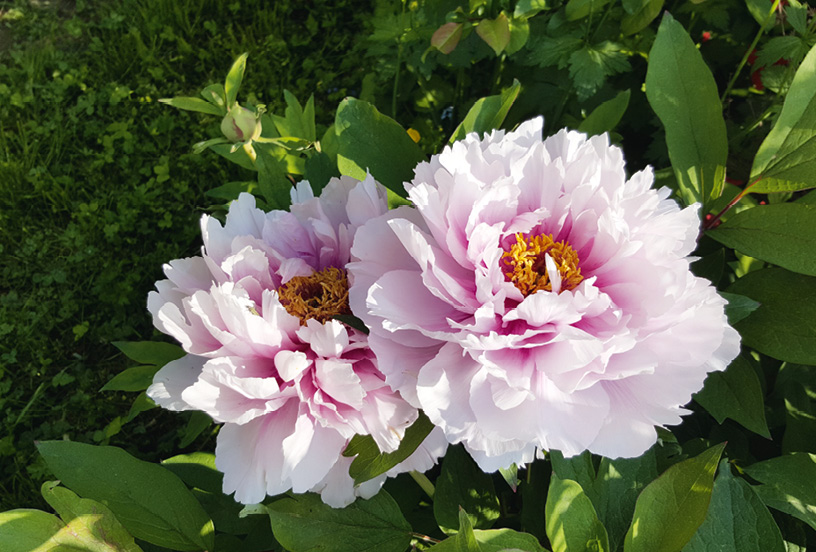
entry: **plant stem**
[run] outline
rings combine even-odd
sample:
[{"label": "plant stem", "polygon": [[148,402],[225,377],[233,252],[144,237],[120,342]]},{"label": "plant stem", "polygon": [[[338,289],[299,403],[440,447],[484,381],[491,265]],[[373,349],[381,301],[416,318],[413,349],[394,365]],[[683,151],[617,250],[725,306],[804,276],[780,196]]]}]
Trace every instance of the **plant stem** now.
[{"label": "plant stem", "polygon": [[434,544],[440,543],[441,541],[437,539],[415,532],[410,532],[410,535],[414,537],[415,538]]},{"label": "plant stem", "polygon": [[432,500],[435,492],[434,486],[427,477],[422,473],[415,471],[410,471],[409,473],[410,475]]},{"label": "plant stem", "polygon": [[728,84],[720,99],[720,103],[724,103],[735,83],[742,69],[745,65],[752,52],[754,51],[760,39],[764,33],[766,26],[774,15],[781,0],[774,0],[770,11],[766,17],[753,41],[746,51],[734,74]]}]

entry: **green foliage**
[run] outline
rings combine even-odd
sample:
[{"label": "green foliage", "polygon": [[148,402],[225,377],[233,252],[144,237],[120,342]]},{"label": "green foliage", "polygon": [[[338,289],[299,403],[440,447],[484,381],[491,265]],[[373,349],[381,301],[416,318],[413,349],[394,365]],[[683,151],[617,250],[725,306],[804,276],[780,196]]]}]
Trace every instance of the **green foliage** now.
[{"label": "green foliage", "polygon": [[607,532],[603,525],[599,520],[591,501],[578,483],[570,479],[561,480],[554,474],[551,479],[546,508],[547,533],[554,552],[582,551],[606,552],[610,550]]},{"label": "green foliage", "polygon": [[667,12],[663,18],[650,54],[649,69],[646,76],[646,94],[652,107],[665,127],[667,147],[682,198],[689,204],[698,201],[706,205],[721,195],[724,182],[728,148],[725,124],[721,114],[721,108],[714,79],[684,28]]},{"label": "green foliage", "polygon": [[448,448],[442,463],[442,471],[437,481],[434,496],[434,515],[439,526],[446,532],[461,531],[461,511],[467,511],[468,527],[490,528],[500,516],[499,503],[491,476],[482,472],[462,446],[453,446]]},{"label": "green foliage", "polygon": [[126,529],[134,536],[150,543],[176,550],[193,550],[212,549],[214,534],[212,521],[189,491],[177,477],[162,467],[138,460],[117,447],[100,447],[65,441],[39,442],[38,449],[55,475],[69,488],[81,496],[100,502],[109,508]]}]

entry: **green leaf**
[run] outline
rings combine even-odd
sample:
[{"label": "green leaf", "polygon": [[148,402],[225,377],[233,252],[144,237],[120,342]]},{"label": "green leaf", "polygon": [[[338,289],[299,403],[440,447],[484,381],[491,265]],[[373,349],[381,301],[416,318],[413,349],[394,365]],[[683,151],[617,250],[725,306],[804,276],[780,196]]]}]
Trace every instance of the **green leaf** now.
[{"label": "green leaf", "polygon": [[560,69],[567,67],[569,58],[572,53],[581,49],[584,44],[584,40],[582,36],[579,32],[574,32],[556,37],[552,37],[545,35],[534,36],[530,41],[528,48],[530,51],[526,59],[527,63],[544,68],[551,66],[556,66]]},{"label": "green leaf", "polygon": [[561,452],[556,450],[550,450],[550,456],[553,472],[562,480],[570,479],[578,483],[586,492],[590,492],[596,475],[591,453],[586,451],[579,455],[574,456],[570,458],[565,458]]},{"label": "green leaf", "polygon": [[130,359],[143,364],[153,365],[161,367],[170,362],[178,359],[186,354],[180,346],[163,342],[142,341],[140,342],[124,342],[120,341],[111,343],[116,347]]},{"label": "green leaf", "polygon": [[504,51],[508,55],[514,54],[522,49],[528,41],[530,34],[530,28],[527,19],[523,18],[511,17],[509,20],[510,40]]},{"label": "green leaf", "polygon": [[190,413],[190,417],[186,426],[179,445],[181,448],[185,448],[191,444],[203,431],[211,426],[214,421],[206,413],[199,411],[194,411]]},{"label": "green leaf", "polygon": [[403,128],[392,119],[378,112],[372,104],[352,98],[345,98],[338,108],[335,120],[335,131],[338,143],[338,166],[341,173],[363,181],[368,170],[376,180],[402,197],[407,197],[402,183],[412,179],[415,166],[425,158],[424,154]]},{"label": "green leaf", "polygon": [[585,133],[590,136],[602,134],[613,130],[620,121],[628,106],[631,94],[628,89],[619,93],[612,99],[604,102],[594,109],[578,127],[578,130]]},{"label": "green leaf", "polygon": [[746,3],[748,10],[757,23],[765,26],[765,30],[771,27],[775,24],[775,18],[768,17],[770,12],[771,14],[772,0],[746,0]]},{"label": "green leaf", "polygon": [[494,19],[482,19],[476,27],[476,34],[494,51],[497,56],[501,54],[510,43],[511,36],[509,22],[506,15],[503,11]]},{"label": "green leaf", "polygon": [[255,161],[258,172],[258,186],[264,198],[271,207],[275,209],[287,209],[291,202],[291,197],[290,193],[292,185],[278,159],[274,157],[267,146],[256,145],[256,149],[257,156]]},{"label": "green leaf", "polygon": [[305,162],[305,177],[309,182],[315,195],[318,196],[324,187],[327,185],[331,178],[341,176],[336,166],[325,152],[317,152],[307,158]]},{"label": "green leaf", "polygon": [[420,411],[419,416],[415,422],[407,429],[398,449],[390,453],[381,453],[375,441],[371,436],[355,435],[349,443],[343,453],[345,457],[356,457],[349,468],[349,475],[359,484],[374,478],[386,472],[406,459],[419,447],[434,427],[425,414]]},{"label": "green leaf", "polygon": [[553,472],[548,493],[545,517],[548,537],[552,547],[553,552],[578,552],[582,551],[603,552],[609,551],[608,535],[603,525],[599,520],[591,501],[584,492],[581,485],[570,479],[559,479],[558,475]]},{"label": "green leaf", "polygon": [[188,454],[181,454],[162,461],[162,465],[177,476],[186,484],[191,487],[195,487],[213,493],[220,492],[222,488],[223,474],[215,468],[215,454],[207,452],[195,452]]},{"label": "green leaf", "polygon": [[138,414],[156,407],[157,405],[147,396],[145,392],[141,392],[136,398],[132,404],[127,417],[125,421],[128,422],[132,421]]},{"label": "green leaf", "polygon": [[732,475],[728,462],[723,460],[720,466],[719,474],[715,482],[707,517],[689,543],[683,548],[683,552],[707,552],[713,550],[732,550],[742,552],[786,552],[781,533],[770,513],[748,483]]},{"label": "green leaf", "polygon": [[663,17],[653,46],[650,52],[646,80],[646,94],[649,102],[665,128],[668,151],[680,188],[683,199],[687,204],[699,201],[704,205],[703,214],[710,201],[720,196],[724,183],[726,158],[728,153],[726,130],[715,81],[709,69],[685,29],[667,12]]},{"label": "green leaf", "polygon": [[226,78],[224,87],[225,91],[226,104],[228,107],[234,105],[236,101],[238,92],[242,82],[245,71],[248,53],[245,53],[238,57],[231,67]]},{"label": "green leaf", "polygon": [[753,65],[756,67],[769,67],[782,59],[789,61],[798,57],[801,59],[807,53],[809,49],[806,41],[795,35],[789,36],[780,36],[771,38],[763,47],[759,53]]},{"label": "green leaf", "polygon": [[466,135],[472,132],[483,134],[500,127],[519,94],[521,87],[518,81],[514,80],[513,85],[503,90],[501,94],[482,98],[477,100],[453,133],[449,140],[449,143],[464,139]]},{"label": "green leaf", "polygon": [[469,518],[465,510],[460,508],[458,516],[459,520],[456,524],[461,528],[457,533],[432,548],[437,552],[484,552],[477,541]]},{"label": "green leaf", "polygon": [[[784,400],[786,413],[785,430],[782,441],[782,453],[801,451],[807,452],[813,449],[813,444],[816,439],[816,410],[810,395],[813,391],[810,385],[789,385],[785,387]],[[795,367],[787,363],[786,368],[801,369],[801,366]]]},{"label": "green leaf", "polygon": [[156,545],[182,551],[209,550],[213,548],[214,531],[212,522],[191,493],[177,477],[160,466],[138,460],[121,449],[114,447],[100,447],[68,441],[46,441],[38,443],[38,449],[53,473],[69,488],[81,496],[99,501],[108,507],[125,528],[135,537]]},{"label": "green leaf", "polygon": [[[639,0],[635,9],[627,13],[621,21],[621,32],[625,35],[632,35],[646,28],[660,13],[664,4],[664,0]],[[623,6],[626,7],[626,2]]]},{"label": "green leaf", "polygon": [[275,536],[282,546],[291,552],[319,551],[324,552],[404,552],[410,541],[411,528],[401,513],[397,504],[387,492],[382,490],[369,500],[359,499],[345,508],[335,509],[323,503],[319,495],[313,494],[293,495],[266,506]]},{"label": "green leaf", "polygon": [[589,495],[592,500],[599,518],[607,530],[611,550],[621,549],[627,530],[631,522],[638,496],[642,490],[658,476],[657,461],[654,446],[638,458],[624,459],[616,459],[602,458],[598,470],[598,474],[593,485],[593,492]]},{"label": "green leaf", "polygon": [[90,552],[141,552],[141,548],[136,545],[132,537],[104,504],[87,498],[81,498],[68,489],[58,486],[60,482],[47,482],[42,485],[42,496],[67,525],[53,537],[60,545]]},{"label": "green leaf", "polygon": [[565,8],[565,13],[568,21],[574,21],[586,17],[591,13],[596,13],[607,4],[610,0],[569,0]]},{"label": "green leaf", "polygon": [[226,114],[225,91],[223,84],[213,84],[204,88],[200,93],[203,98],[210,103],[221,108],[222,108],[221,113]]},{"label": "green leaf", "polygon": [[605,41],[599,44],[587,45],[569,55],[569,70],[570,76],[573,80],[579,99],[584,99],[589,97],[597,91],[603,84],[607,76],[631,70],[627,55],[623,52],[623,48],[620,44],[609,41]]},{"label": "green leaf", "polygon": [[449,447],[443,460],[441,473],[436,482],[433,509],[436,520],[444,532],[451,532],[459,530],[460,507],[466,511],[473,526],[479,528],[490,528],[500,515],[499,504],[491,476],[480,469],[461,445]]},{"label": "green leaf", "polygon": [[521,481],[518,475],[518,468],[516,464],[511,464],[511,466],[507,468],[500,468],[498,470],[502,477],[514,493],[516,492],[519,485]]},{"label": "green leaf", "polygon": [[141,391],[147,389],[152,383],[154,374],[159,370],[159,366],[151,366],[137,366],[126,369],[115,376],[100,389],[102,391],[126,391],[130,392],[137,391]]},{"label": "green leaf", "polygon": [[482,552],[505,552],[509,549],[512,551],[518,550],[524,552],[547,552],[540,544],[536,538],[530,534],[518,532],[510,529],[497,529],[493,530],[472,530]]},{"label": "green leaf", "polygon": [[744,296],[726,292],[718,292],[722,297],[727,300],[725,311],[729,325],[733,325],[747,317],[759,307],[760,303]]},{"label": "green leaf", "polygon": [[644,489],[637,500],[633,520],[625,539],[624,550],[628,552],[676,552],[686,545],[706,518],[713,487],[714,475],[725,444],[720,444],[709,449],[697,456],[671,466],[663,474]]},{"label": "green leaf", "polygon": [[725,245],[751,257],[765,261],[799,273],[816,276],[816,256],[802,253],[808,251],[816,251],[816,206],[804,203],[783,203],[773,205],[759,206],[739,212],[716,228],[707,232],[709,236]]},{"label": "green leaf", "polygon": [[5,552],[45,552],[57,549],[58,544],[53,538],[65,525],[60,519],[51,514],[38,510],[30,509],[16,509],[0,513],[0,548]]},{"label": "green leaf", "polygon": [[779,268],[769,268],[750,272],[732,284],[727,291],[746,296],[760,303],[760,307],[749,316],[734,326],[741,336],[744,344],[777,359],[804,364],[816,364],[816,278],[798,274]]},{"label": "green leaf", "polygon": [[547,0],[519,0],[516,4],[514,10],[514,16],[517,18],[529,18],[548,8]]},{"label": "green leaf", "polygon": [[770,507],[789,514],[801,520],[816,530],[816,455],[800,452],[796,452],[754,464],[745,469],[746,474],[762,484],[753,488],[765,504]]},{"label": "green leaf", "polygon": [[766,422],[763,395],[760,381],[756,372],[745,357],[738,356],[728,367],[724,372],[713,372],[707,375],[703,389],[693,396],[694,400],[704,408],[721,424],[726,418],[730,418],[752,431],[770,440],[770,434]]},{"label": "green leaf", "polygon": [[316,141],[316,136],[314,106],[314,96],[312,95],[307,102],[305,108],[302,107],[294,95],[287,90],[284,90],[285,101],[287,105],[284,117],[273,115],[271,116],[277,130],[282,137],[293,137],[302,139],[311,143]]},{"label": "green leaf", "polygon": [[211,103],[195,97],[176,97],[172,98],[167,98],[159,99],[159,102],[184,110],[204,113],[223,117],[226,113],[226,109],[217,107]]},{"label": "green leaf", "polygon": [[257,181],[234,181],[215,187],[204,192],[204,195],[213,198],[223,200],[228,202],[237,199],[242,192],[251,193],[258,189]]},{"label": "green leaf", "polygon": [[797,71],[786,97],[782,110],[776,123],[760,146],[754,160],[751,172],[751,181],[760,180],[748,189],[753,193],[766,193],[801,190],[816,186],[816,46],[807,55]]}]

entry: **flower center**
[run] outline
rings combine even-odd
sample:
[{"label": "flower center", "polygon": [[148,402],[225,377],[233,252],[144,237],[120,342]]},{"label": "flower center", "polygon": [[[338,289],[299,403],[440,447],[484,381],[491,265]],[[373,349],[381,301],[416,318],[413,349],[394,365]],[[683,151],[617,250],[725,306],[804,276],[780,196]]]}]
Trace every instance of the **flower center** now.
[{"label": "flower center", "polygon": [[[560,277],[560,286],[556,285],[558,293],[576,288],[583,279],[578,265],[579,261],[578,255],[566,240],[555,242],[552,235],[543,235],[527,236],[519,231],[516,235],[516,241],[500,258],[501,267],[508,281],[512,282],[522,293],[525,297],[540,290],[553,291],[550,271],[557,272]],[[553,266],[548,270],[546,258],[551,257]]]},{"label": "flower center", "polygon": [[309,276],[297,276],[292,278],[285,284],[278,288],[279,300],[288,313],[299,318],[303,326],[309,318],[324,323],[340,314],[351,314],[348,296],[348,280],[345,272],[337,268],[330,267]]}]

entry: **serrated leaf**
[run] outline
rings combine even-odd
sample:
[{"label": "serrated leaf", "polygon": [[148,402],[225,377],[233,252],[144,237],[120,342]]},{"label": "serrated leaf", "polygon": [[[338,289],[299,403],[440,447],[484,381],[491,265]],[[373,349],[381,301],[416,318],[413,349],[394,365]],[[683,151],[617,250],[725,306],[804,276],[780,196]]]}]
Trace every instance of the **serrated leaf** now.
[{"label": "serrated leaf", "polygon": [[713,372],[707,375],[703,389],[693,396],[694,400],[709,412],[721,425],[726,418],[734,420],[750,430],[770,440],[770,435],[765,418],[764,402],[761,385],[756,372],[745,357],[739,356],[722,372]]},{"label": "serrated leaf", "polygon": [[165,98],[158,100],[162,103],[184,110],[204,113],[223,117],[226,113],[226,109],[217,107],[211,103],[195,97],[176,97],[172,98]]},{"label": "serrated leaf", "polygon": [[153,378],[160,366],[138,366],[129,368],[121,372],[115,376],[102,387],[99,391],[126,391],[130,392],[146,390],[152,382]]},{"label": "serrated leaf", "polygon": [[809,33],[807,26],[807,18],[808,6],[799,2],[796,0],[789,0],[788,4],[785,8],[785,15],[788,23],[793,27],[795,31],[801,35],[808,35]]},{"label": "serrated leaf", "polygon": [[130,359],[143,364],[161,367],[170,362],[178,359],[186,354],[180,346],[163,342],[144,341],[138,342],[125,342],[119,341],[111,343],[116,347]]},{"label": "serrated leaf", "polygon": [[581,485],[570,479],[561,479],[554,473],[551,478],[545,514],[547,533],[553,552],[567,552],[585,550],[597,552],[605,552],[609,551],[608,535],[603,525],[599,520],[591,501],[584,492]]},{"label": "serrated leaf", "polygon": [[631,94],[628,89],[619,93],[613,98],[604,102],[594,109],[578,127],[578,130],[585,133],[590,136],[602,134],[613,130],[620,121],[628,106]]},{"label": "serrated leaf", "polygon": [[525,60],[528,64],[535,65],[544,68],[552,66],[556,66],[560,69],[567,67],[570,55],[582,48],[584,41],[580,33],[575,32],[556,37],[551,37],[546,35],[534,37],[528,46],[529,52]]},{"label": "serrated leaf", "polygon": [[276,501],[266,507],[276,539],[290,552],[320,551],[325,552],[404,552],[410,541],[411,528],[400,511],[398,506],[388,493],[382,490],[369,500],[358,499],[350,505],[341,509],[335,509],[323,503],[319,495],[311,494],[295,495]]},{"label": "serrated leaf", "polygon": [[753,489],[767,506],[789,514],[801,520],[816,530],[816,455],[802,452],[797,452],[757,463],[745,468],[745,472],[752,478],[762,484]]},{"label": "serrated leaf", "polygon": [[664,4],[664,0],[639,0],[635,8],[631,11],[627,10],[628,12],[621,21],[621,32],[625,35],[632,35],[646,28],[660,13]]},{"label": "serrated leaf", "polygon": [[768,268],[750,272],[737,280],[727,290],[731,292],[746,296],[760,303],[760,307],[749,316],[733,326],[741,335],[743,344],[775,358],[803,364],[816,364],[816,278],[795,273],[779,268]]},{"label": "serrated leaf", "polygon": [[509,22],[506,13],[502,12],[494,19],[482,19],[476,27],[476,34],[494,51],[497,56],[501,54],[509,44],[511,38]]},{"label": "serrated leaf", "polygon": [[713,487],[714,475],[725,444],[720,444],[709,449],[697,456],[673,465],[643,490],[637,501],[632,523],[626,535],[624,547],[626,552],[676,552],[686,545],[706,518]]},{"label": "serrated leaf", "polygon": [[798,190],[816,187],[816,46],[806,56],[795,75],[776,123],[760,146],[754,160],[751,172],[751,181],[759,181],[748,188],[751,193],[767,193]]},{"label": "serrated leaf", "polygon": [[707,552],[713,550],[732,550],[742,552],[786,552],[781,533],[770,513],[748,483],[732,475],[728,462],[723,460],[720,466],[719,474],[715,482],[707,517],[689,543],[683,548],[683,552]]},{"label": "serrated leaf", "polygon": [[124,527],[135,537],[156,545],[182,551],[211,550],[213,546],[214,531],[212,522],[191,493],[177,477],[160,466],[140,461],[117,447],[100,447],[68,441],[45,441],[36,445],[48,466],[64,485],[83,497],[99,501],[108,507]]},{"label": "serrated leaf", "polygon": [[680,187],[681,195],[686,203],[703,202],[703,213],[711,201],[719,197],[723,189],[728,148],[725,124],[714,78],[685,29],[667,12],[661,23],[653,46],[650,52],[646,80],[647,99],[664,126],[669,156]]},{"label": "serrated leaf", "polygon": [[575,86],[579,99],[587,98],[596,92],[603,84],[607,76],[627,71],[631,68],[627,57],[620,44],[609,41],[594,45],[587,45],[569,55],[569,72]]},{"label": "serrated leaf", "polygon": [[498,95],[490,96],[477,100],[449,139],[449,143],[464,139],[466,135],[472,132],[483,134],[500,127],[519,94],[521,87],[518,81],[514,80],[513,84]]},{"label": "serrated leaf", "polygon": [[442,530],[449,533],[459,530],[459,512],[462,508],[469,514],[470,524],[478,528],[490,528],[500,515],[499,504],[491,476],[482,471],[461,445],[449,447],[443,460],[441,473],[436,482],[433,509],[436,520]]},{"label": "serrated leaf", "polygon": [[707,232],[709,236],[729,247],[751,257],[765,261],[799,273],[816,276],[816,256],[802,253],[808,251],[816,251],[816,205],[796,203],[784,203],[772,205],[760,206],[744,210],[734,215],[718,227]]},{"label": "serrated leaf", "polygon": [[105,505],[97,501],[80,497],[67,488],[60,487],[57,481],[44,483],[41,488],[42,496],[59,515],[66,524],[52,539],[62,547],[91,552],[141,552],[141,548],[136,545],[133,538]]},{"label": "serrated leaf", "polygon": [[338,145],[337,152],[338,168],[342,174],[361,180],[365,179],[367,170],[379,182],[403,198],[407,195],[402,183],[412,179],[414,167],[426,157],[419,147],[396,121],[378,112],[374,106],[366,102],[352,98],[344,99],[338,108],[335,120],[335,131]]},{"label": "serrated leaf", "polygon": [[421,444],[433,429],[433,425],[424,413],[420,411],[419,416],[415,422],[407,429],[398,449],[390,453],[381,453],[375,441],[371,436],[355,435],[351,440],[343,452],[344,457],[355,457],[349,469],[349,474],[357,484],[367,481],[384,473],[408,458]]},{"label": "serrated leaf", "polygon": [[448,22],[439,27],[432,36],[430,44],[444,54],[449,54],[455,49],[462,37],[464,27],[462,23]]},{"label": "serrated leaf", "polygon": [[[759,52],[753,65],[758,68],[769,67],[782,59],[789,60],[793,58],[801,56],[808,51],[807,44],[797,35],[772,37]],[[803,51],[800,50],[804,47]]]},{"label": "serrated leaf", "polygon": [[236,101],[238,92],[242,82],[246,67],[246,62],[248,54],[244,53],[235,60],[229,71],[224,84],[226,104],[228,106],[234,105]]}]

